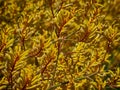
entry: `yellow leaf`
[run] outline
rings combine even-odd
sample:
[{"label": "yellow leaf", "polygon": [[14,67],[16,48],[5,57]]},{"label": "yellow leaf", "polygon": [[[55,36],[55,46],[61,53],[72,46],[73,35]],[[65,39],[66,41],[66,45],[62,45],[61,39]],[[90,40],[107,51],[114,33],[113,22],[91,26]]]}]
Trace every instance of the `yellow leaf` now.
[{"label": "yellow leaf", "polygon": [[6,45],[6,48],[8,48],[13,45],[14,39],[12,39],[8,41]]}]

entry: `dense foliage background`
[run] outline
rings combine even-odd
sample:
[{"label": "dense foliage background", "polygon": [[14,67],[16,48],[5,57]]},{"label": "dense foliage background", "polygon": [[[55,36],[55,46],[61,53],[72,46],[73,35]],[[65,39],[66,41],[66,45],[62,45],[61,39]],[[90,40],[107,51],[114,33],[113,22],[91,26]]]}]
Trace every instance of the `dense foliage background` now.
[{"label": "dense foliage background", "polygon": [[120,0],[0,0],[0,90],[116,90],[120,89]]}]

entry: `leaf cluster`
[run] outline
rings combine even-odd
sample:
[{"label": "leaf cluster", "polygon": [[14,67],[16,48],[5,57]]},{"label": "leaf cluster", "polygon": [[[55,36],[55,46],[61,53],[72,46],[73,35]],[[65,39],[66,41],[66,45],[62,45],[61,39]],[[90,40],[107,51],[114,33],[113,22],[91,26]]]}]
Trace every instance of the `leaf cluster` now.
[{"label": "leaf cluster", "polygon": [[0,90],[116,90],[120,88],[120,9],[120,0],[73,0],[0,0]]}]

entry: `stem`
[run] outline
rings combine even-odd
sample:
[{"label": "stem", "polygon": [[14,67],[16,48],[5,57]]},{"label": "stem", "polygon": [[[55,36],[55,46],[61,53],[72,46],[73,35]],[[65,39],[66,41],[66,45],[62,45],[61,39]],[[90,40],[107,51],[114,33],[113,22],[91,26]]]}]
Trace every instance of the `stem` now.
[{"label": "stem", "polygon": [[14,61],[12,66],[11,67],[10,74],[8,78],[8,81],[11,89],[13,89],[13,83],[14,85],[13,80],[13,73],[16,63],[19,59],[19,56],[17,55]]},{"label": "stem", "polygon": [[53,10],[52,4],[52,0],[51,0],[49,4],[50,4],[50,7],[52,14],[53,19],[55,16]]},{"label": "stem", "polygon": [[0,47],[0,52],[1,52],[3,48],[4,48],[6,44],[4,42]]},{"label": "stem", "polygon": [[49,64],[52,60],[54,58],[50,58],[49,60],[41,71],[41,74],[43,74]]}]

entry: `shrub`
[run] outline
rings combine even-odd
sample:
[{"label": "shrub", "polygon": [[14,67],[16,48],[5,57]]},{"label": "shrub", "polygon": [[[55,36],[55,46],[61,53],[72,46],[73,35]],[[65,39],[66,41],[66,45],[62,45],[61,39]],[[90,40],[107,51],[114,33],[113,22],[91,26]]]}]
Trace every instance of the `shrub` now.
[{"label": "shrub", "polygon": [[3,90],[105,90],[119,89],[120,87],[120,53],[120,0],[59,0],[0,0],[0,89]]}]

